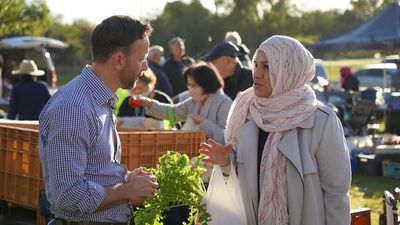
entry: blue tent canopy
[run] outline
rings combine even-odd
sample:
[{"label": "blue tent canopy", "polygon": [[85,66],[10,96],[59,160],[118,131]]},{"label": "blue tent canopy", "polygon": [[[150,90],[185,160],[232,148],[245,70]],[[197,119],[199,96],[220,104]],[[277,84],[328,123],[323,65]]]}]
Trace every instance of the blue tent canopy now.
[{"label": "blue tent canopy", "polygon": [[357,49],[370,50],[393,49],[400,49],[400,3],[393,3],[376,16],[366,22],[351,30],[333,38],[316,42],[311,48],[312,50],[321,51],[329,51],[352,50]]}]

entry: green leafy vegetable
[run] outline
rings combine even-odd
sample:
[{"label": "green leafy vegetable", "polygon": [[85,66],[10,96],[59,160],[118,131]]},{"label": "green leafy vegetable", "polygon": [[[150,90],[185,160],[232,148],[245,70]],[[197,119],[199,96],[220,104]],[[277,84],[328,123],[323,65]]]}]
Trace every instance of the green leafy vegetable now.
[{"label": "green leafy vegetable", "polygon": [[163,224],[161,221],[163,217],[162,213],[172,208],[184,205],[188,205],[190,209],[189,217],[187,222],[182,224],[194,224],[198,223],[205,225],[211,220],[211,216],[202,205],[202,200],[205,194],[205,188],[200,176],[206,169],[199,167],[200,161],[205,157],[202,155],[197,157],[193,163],[189,163],[189,158],[186,154],[181,154],[177,152],[169,151],[160,158],[156,168],[151,168],[145,169],[157,177],[157,182],[159,183],[159,187],[154,197],[145,201],[142,207],[136,209],[133,218],[136,225],[154,225]]}]

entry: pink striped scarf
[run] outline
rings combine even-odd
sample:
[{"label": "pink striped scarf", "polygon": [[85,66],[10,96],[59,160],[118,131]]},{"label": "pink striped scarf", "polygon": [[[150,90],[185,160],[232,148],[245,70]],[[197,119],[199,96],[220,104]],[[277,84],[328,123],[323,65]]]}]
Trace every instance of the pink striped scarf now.
[{"label": "pink striped scarf", "polygon": [[259,48],[266,54],[268,60],[269,74],[273,90],[271,96],[267,98],[260,98],[255,96],[252,88],[248,89],[237,96],[233,104],[229,113],[226,134],[226,139],[230,144],[237,141],[236,130],[244,124],[247,118],[251,119],[263,130],[269,132],[268,138],[265,144],[260,166],[260,198],[258,212],[258,225],[287,225],[289,220],[287,202],[286,175],[285,167],[286,163],[286,158],[277,150],[277,145],[287,132],[297,127],[305,120],[311,116],[316,109],[317,101],[314,92],[306,83],[314,77],[315,72],[314,59],[310,52],[305,49],[301,43],[292,38],[284,36],[273,36],[261,44]]}]

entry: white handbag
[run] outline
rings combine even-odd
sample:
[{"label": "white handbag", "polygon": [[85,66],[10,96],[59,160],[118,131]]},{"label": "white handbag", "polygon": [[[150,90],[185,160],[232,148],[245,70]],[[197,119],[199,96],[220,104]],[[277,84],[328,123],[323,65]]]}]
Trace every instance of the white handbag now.
[{"label": "white handbag", "polygon": [[212,174],[210,182],[206,193],[203,200],[206,206],[207,211],[211,214],[211,222],[207,223],[210,225],[247,225],[245,210],[241,193],[238,179],[233,165],[231,165],[231,169],[230,174],[226,182],[222,172],[220,166],[215,165]]}]

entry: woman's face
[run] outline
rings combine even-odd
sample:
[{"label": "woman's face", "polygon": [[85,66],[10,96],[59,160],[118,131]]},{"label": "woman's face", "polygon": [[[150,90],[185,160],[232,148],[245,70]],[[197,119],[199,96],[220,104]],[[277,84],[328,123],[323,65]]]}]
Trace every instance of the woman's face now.
[{"label": "woman's face", "polygon": [[197,102],[202,102],[206,100],[207,99],[207,95],[204,94],[204,89],[196,83],[194,79],[193,80],[191,76],[188,76],[187,79],[189,93],[193,100]]},{"label": "woman's face", "polygon": [[257,50],[254,56],[253,61],[253,79],[254,81],[253,86],[254,90],[254,94],[258,97],[266,98],[271,96],[272,92],[272,86],[270,80],[269,73],[269,69],[267,57],[265,53],[261,50]]}]

